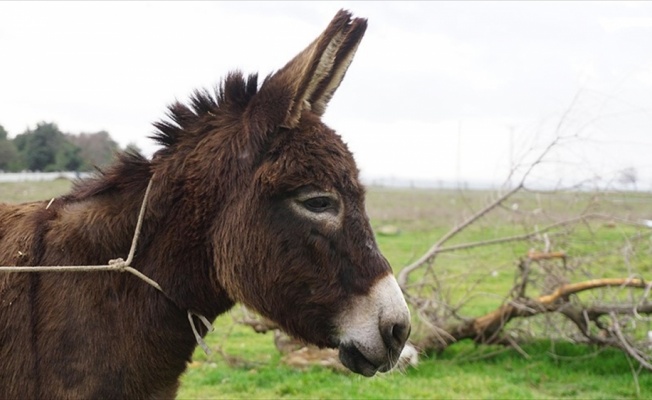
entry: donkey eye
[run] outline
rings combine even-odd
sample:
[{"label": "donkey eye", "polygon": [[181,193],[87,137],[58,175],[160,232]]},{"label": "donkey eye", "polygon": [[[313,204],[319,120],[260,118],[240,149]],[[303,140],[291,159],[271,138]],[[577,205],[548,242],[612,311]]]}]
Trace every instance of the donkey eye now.
[{"label": "donkey eye", "polygon": [[302,203],[305,208],[312,212],[321,213],[329,210],[335,208],[334,202],[331,198],[324,196],[317,196],[319,197],[314,197],[303,201]]}]

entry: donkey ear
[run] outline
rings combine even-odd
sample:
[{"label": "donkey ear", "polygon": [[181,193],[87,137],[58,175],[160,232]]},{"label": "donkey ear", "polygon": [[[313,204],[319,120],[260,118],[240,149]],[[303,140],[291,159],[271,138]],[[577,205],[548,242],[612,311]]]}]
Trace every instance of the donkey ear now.
[{"label": "donkey ear", "polygon": [[258,117],[266,116],[264,125],[269,128],[281,126],[290,128],[297,127],[302,111],[308,109],[321,116],[324,112],[330,99],[342,80],[352,60],[356,50],[365,32],[367,24],[365,19],[353,19],[349,12],[340,9],[324,32],[306,48],[281,69],[266,79],[257,95],[250,105],[250,112]]}]

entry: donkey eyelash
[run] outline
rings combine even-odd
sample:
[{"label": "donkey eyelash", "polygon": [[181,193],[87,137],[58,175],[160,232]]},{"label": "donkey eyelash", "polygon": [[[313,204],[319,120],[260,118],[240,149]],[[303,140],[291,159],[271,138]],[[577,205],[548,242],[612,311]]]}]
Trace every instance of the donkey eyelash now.
[{"label": "donkey eyelash", "polygon": [[305,190],[297,194],[294,199],[296,204],[308,212],[314,214],[320,214],[327,213],[338,214],[340,207],[340,201],[337,193],[317,190],[316,191],[310,190]]},{"label": "donkey eyelash", "polygon": [[334,210],[338,207],[336,201],[330,197],[326,196],[319,196],[310,198],[301,202],[304,207],[310,211],[318,213],[326,212],[330,210]]},{"label": "donkey eyelash", "polygon": [[339,199],[339,197],[336,193],[324,191],[305,191],[298,194],[295,198],[298,201],[302,203],[311,199],[318,198],[323,198],[321,197],[327,198],[336,203]]}]

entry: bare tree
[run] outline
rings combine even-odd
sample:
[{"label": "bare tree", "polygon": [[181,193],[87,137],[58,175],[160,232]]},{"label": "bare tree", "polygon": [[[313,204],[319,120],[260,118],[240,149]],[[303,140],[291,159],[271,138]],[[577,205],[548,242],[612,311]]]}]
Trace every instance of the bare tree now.
[{"label": "bare tree", "polygon": [[[417,347],[425,351],[440,351],[458,341],[468,339],[480,344],[504,344],[524,353],[518,344],[533,338],[545,338],[614,347],[622,350],[644,368],[652,369],[652,284],[645,280],[651,272],[648,261],[652,248],[650,229],[643,220],[648,210],[639,204],[649,204],[652,198],[648,193],[623,194],[610,190],[577,191],[559,188],[555,190],[536,190],[528,187],[528,180],[537,168],[554,158],[554,152],[572,140],[581,142],[584,138],[577,129],[568,135],[566,125],[577,97],[561,118],[554,131],[554,138],[527,162],[514,166],[507,182],[516,181],[516,185],[497,195],[443,235],[422,255],[400,272],[398,280],[420,323],[420,331],[415,338]],[[508,220],[512,229],[469,241],[464,240],[469,231],[505,224]],[[491,262],[491,252],[514,253],[512,265],[496,265]],[[630,168],[620,172],[619,184],[635,185],[637,178],[636,169]],[[497,288],[495,276],[507,274],[515,276],[511,287]],[[492,304],[495,308],[487,312],[477,312]],[[466,269],[454,267],[467,263]],[[559,204],[545,200],[556,198]]]}]

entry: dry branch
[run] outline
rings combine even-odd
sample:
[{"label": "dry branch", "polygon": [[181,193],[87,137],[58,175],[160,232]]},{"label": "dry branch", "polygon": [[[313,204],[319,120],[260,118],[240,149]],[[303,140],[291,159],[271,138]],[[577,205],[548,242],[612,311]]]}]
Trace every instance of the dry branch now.
[{"label": "dry branch", "polygon": [[278,324],[268,319],[257,314],[243,306],[239,308],[242,310],[242,316],[234,317],[234,321],[239,324],[251,327],[255,332],[260,333],[266,333],[272,331],[276,331],[281,328],[279,328]]},{"label": "dry branch", "polygon": [[[446,335],[429,335],[417,345],[422,349],[439,351],[451,344],[464,339],[471,339],[481,344],[502,343],[501,332],[505,325],[514,318],[523,317],[529,317],[540,314],[558,311],[564,314],[571,314],[568,308],[569,296],[589,290],[606,287],[625,287],[646,289],[648,285],[641,279],[620,278],[605,278],[564,285],[555,290],[552,294],[541,296],[535,299],[522,298],[505,303],[497,309],[483,316],[475,318],[444,328]],[[635,307],[605,307],[601,309],[592,309],[592,319],[608,313],[615,313],[620,312],[633,313],[635,308],[639,314],[647,314],[652,313],[652,305]],[[584,326],[583,332],[589,332],[579,315],[584,312],[576,312],[572,320],[577,324]]]},{"label": "dry branch", "polygon": [[477,212],[472,216],[459,225],[454,228],[437,241],[423,256],[413,263],[402,269],[397,278],[400,287],[404,289],[410,273],[428,263],[438,254],[442,245],[462,231],[471,224],[485,215],[498,206],[504,201],[522,188],[522,185],[519,185],[514,188]]},{"label": "dry branch", "polygon": [[514,193],[511,191],[493,202],[488,206],[479,211],[462,224],[452,230],[438,241],[418,260],[404,268],[398,275],[398,281],[400,286],[405,290],[407,287],[407,281],[410,273],[427,263],[432,261],[438,254],[455,251],[472,249],[478,247],[528,240],[557,229],[578,224],[579,223],[585,223],[591,220],[598,220],[615,221],[632,226],[644,226],[640,222],[623,219],[617,219],[612,216],[596,213],[591,213],[553,223],[541,228],[530,231],[523,234],[503,237],[448,246],[443,246],[443,244],[455,235],[488,212],[498,206]]}]

